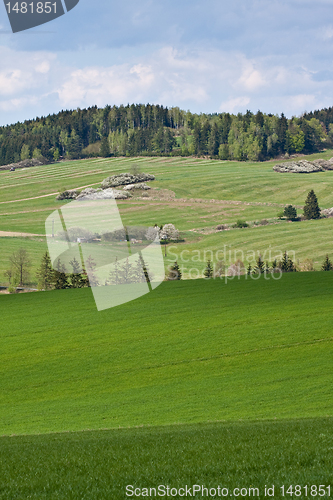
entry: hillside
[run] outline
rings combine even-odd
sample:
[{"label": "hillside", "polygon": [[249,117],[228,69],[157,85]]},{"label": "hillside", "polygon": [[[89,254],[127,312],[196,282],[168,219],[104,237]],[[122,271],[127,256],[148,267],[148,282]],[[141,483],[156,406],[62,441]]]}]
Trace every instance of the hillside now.
[{"label": "hillside", "polygon": [[[45,236],[45,219],[65,202],[55,201],[59,191],[89,186],[98,187],[103,179],[110,175],[129,171],[134,167],[155,175],[156,179],[150,184],[152,189],[143,195],[135,195],[131,200],[117,201],[124,225],[147,225],[173,223],[181,232],[184,242],[167,246],[166,267],[177,259],[183,267],[184,277],[188,278],[192,267],[202,272],[209,257],[215,263],[222,258],[227,266],[241,257],[245,264],[252,254],[261,255],[270,262],[283,251],[295,252],[295,260],[301,263],[306,259],[312,259],[315,268],[319,269],[326,254],[332,255],[331,242],[333,218],[289,223],[278,219],[277,215],[288,203],[296,206],[300,216],[306,196],[310,189],[315,189],[321,209],[333,207],[332,182],[332,172],[317,172],[309,174],[278,173],[273,171],[274,162],[236,162],[189,158],[104,158],[72,161],[9,172],[1,172],[0,231],[15,233],[15,238],[1,238],[0,282],[6,283],[4,273],[8,267],[8,260],[12,252],[23,246],[28,250],[32,261],[31,276],[35,281],[35,271],[46,248]],[[226,225],[230,228],[239,219],[247,221],[251,227],[246,229],[234,229],[216,232],[217,225]],[[333,156],[332,150],[309,157],[329,159]],[[20,233],[29,234],[31,238],[20,238]]]},{"label": "hillside", "polygon": [[105,106],[102,110],[95,106],[85,109],[68,110],[16,124],[0,127],[0,165],[9,164],[41,155],[50,160],[57,160],[60,156],[69,159],[102,156],[132,156],[139,155],[156,156],[208,156],[221,159],[260,161],[275,157],[297,153],[311,154],[333,146],[333,108],[324,109],[288,119],[283,115],[265,114],[258,110],[255,114],[248,110],[244,115],[227,113],[197,114],[182,110],[177,107],[169,108],[158,105],[129,104],[125,106]]},{"label": "hillside", "polygon": [[243,419],[282,419],[331,416],[332,355],[331,309],[332,273],[292,273],[277,280],[233,279],[226,284],[221,279],[162,283],[154,292],[122,306],[97,313],[90,289],[52,291],[2,297],[0,303],[1,319],[6,328],[1,330],[1,414],[0,433],[4,435],[46,433],[55,431],[109,428],[121,426],[150,425]]}]

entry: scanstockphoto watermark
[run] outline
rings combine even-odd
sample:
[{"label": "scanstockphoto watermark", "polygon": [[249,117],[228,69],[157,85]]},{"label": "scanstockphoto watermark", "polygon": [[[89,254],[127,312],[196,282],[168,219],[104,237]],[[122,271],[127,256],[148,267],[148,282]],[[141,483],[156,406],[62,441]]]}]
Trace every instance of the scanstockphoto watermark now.
[{"label": "scanstockphoto watermark", "polygon": [[[207,248],[199,250],[193,250],[183,249],[178,251],[178,245],[173,245],[168,248],[168,259],[170,263],[168,270],[170,276],[172,273],[172,262],[177,261],[179,265],[179,269],[182,275],[186,275],[189,279],[208,278],[229,280],[244,275],[248,278],[256,280],[262,275],[267,279],[272,279],[276,280],[280,279],[284,270],[284,259],[288,265],[294,269],[293,264],[296,259],[296,252],[293,250],[286,250],[274,249],[270,246],[263,251],[236,249],[226,245],[222,248],[218,249],[214,249]],[[210,265],[210,270],[202,269],[202,263]]]},{"label": "scanstockphoto watermark", "polygon": [[[219,485],[214,487],[207,487],[203,485],[185,485],[182,487],[174,487],[167,485],[159,485],[156,487],[144,487],[140,488],[132,485],[126,485],[126,497],[138,498],[139,497],[148,497],[152,498],[157,497],[202,497],[215,498],[230,497],[230,496],[243,498],[248,497],[259,497],[260,493],[259,488],[253,487],[238,487],[232,488],[224,487]],[[274,490],[272,495],[268,488],[265,486],[264,496],[274,496]]]}]

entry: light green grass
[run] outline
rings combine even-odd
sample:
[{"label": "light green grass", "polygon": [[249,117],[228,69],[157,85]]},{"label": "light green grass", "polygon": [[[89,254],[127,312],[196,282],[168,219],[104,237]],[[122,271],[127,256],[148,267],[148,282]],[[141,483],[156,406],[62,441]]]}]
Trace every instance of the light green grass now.
[{"label": "light green grass", "polygon": [[[229,488],[228,498],[235,499],[233,488],[259,488],[259,499],[270,498],[264,496],[265,486],[275,485],[275,498],[282,498],[280,486],[285,485],[285,490],[291,485],[332,485],[332,418],[320,418],[312,420],[218,423],[133,429],[56,434],[35,436],[0,437],[0,498],[4,500],[12,499],[23,500],[30,499],[47,500],[51,499],[121,500],[126,498],[126,485],[132,485],[136,488],[157,488],[161,485],[177,488],[198,485],[208,488]],[[202,498],[198,492],[195,498]],[[163,496],[158,498],[172,498]]]},{"label": "light green grass", "polygon": [[333,273],[301,273],[282,276],[280,281],[235,279],[225,284],[222,280],[175,282],[165,282],[153,292],[130,303],[97,313],[90,289],[54,291],[1,297],[0,302],[2,323],[7,327],[1,331],[1,412],[0,434],[29,433],[140,425],[154,425],[218,420],[314,417],[332,414],[332,321],[331,300]]},{"label": "light green grass", "polygon": [[[135,163],[143,171],[155,174],[156,180],[152,185],[158,188],[174,191],[177,199],[186,199],[189,203],[179,202],[179,207],[167,200],[153,201],[145,200],[119,203],[126,219],[138,223],[156,222],[160,224],[175,221],[181,230],[204,227],[213,229],[218,223],[235,222],[239,217],[249,221],[275,217],[277,212],[286,204],[303,206],[308,191],[313,188],[317,194],[321,208],[333,207],[333,172],[322,172],[310,174],[284,174],[273,172],[272,167],[275,162],[252,163],[180,158],[116,158],[73,161],[9,172],[0,172],[0,197],[1,201],[0,208],[0,230],[32,232],[38,234],[44,232],[44,220],[56,208],[61,205],[55,201],[55,195],[22,202],[7,203],[16,200],[47,195],[65,188],[69,189],[87,185],[98,185],[106,176],[130,170]],[[242,202],[239,204],[209,204],[210,199]],[[317,157],[329,158],[333,153],[328,150],[324,153],[310,156],[309,159]],[[207,200],[207,204],[198,203],[197,199]],[[132,205],[133,215],[128,213]]]}]

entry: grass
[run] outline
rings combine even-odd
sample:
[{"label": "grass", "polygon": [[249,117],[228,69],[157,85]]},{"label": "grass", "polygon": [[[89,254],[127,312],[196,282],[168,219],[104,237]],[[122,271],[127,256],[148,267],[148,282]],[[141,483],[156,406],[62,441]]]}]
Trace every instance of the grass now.
[{"label": "grass", "polygon": [[234,499],[233,488],[259,488],[259,498],[263,500],[265,486],[275,485],[275,498],[282,498],[280,487],[292,485],[332,485],[332,418],[307,419],[309,420],[223,423],[213,423],[146,428],[126,429],[30,436],[0,437],[0,499],[57,499],[116,500],[126,498],[126,485],[132,485],[137,488],[156,488],[161,485],[177,488],[196,485],[212,488],[229,488],[228,497]]},{"label": "grass", "polygon": [[[303,206],[308,191],[314,188],[322,208],[333,207],[332,172],[321,172],[309,174],[285,174],[277,173],[272,170],[273,162],[253,163],[220,161],[189,158],[122,158],[106,159],[102,158],[67,162],[15,171],[15,173],[6,171],[0,173],[1,188],[0,221],[0,230],[37,233],[44,234],[44,220],[55,209],[59,207],[59,202],[55,202],[55,195],[60,190],[92,185],[98,186],[105,176],[130,170],[133,163],[157,177],[153,185],[160,190],[167,190],[175,193],[175,201],[163,196],[158,200],[137,199],[130,202],[120,202],[119,205],[126,220],[142,224],[156,222],[160,224],[174,221],[182,231],[197,228],[214,228],[218,223],[235,222],[239,218],[254,220],[276,217],[276,213],[286,204]],[[318,157],[331,158],[333,151],[327,151],[320,154],[310,156],[309,159]]]},{"label": "grass", "polygon": [[30,434],[141,425],[161,425],[218,420],[317,417],[332,414],[332,370],[331,295],[333,279],[331,273],[301,273],[282,276],[281,280],[231,280],[226,284],[220,280],[176,282],[165,282],[152,293],[130,303],[97,313],[90,290],[65,290],[2,297],[0,305],[2,322],[7,328],[1,332],[1,372],[2,389],[0,400],[1,411],[0,434]]},{"label": "grass", "polygon": [[[332,484],[332,315],[331,311],[332,273],[285,274],[281,280],[247,279],[165,282],[152,293],[124,305],[97,313],[90,289],[52,291],[0,297],[0,311],[3,328],[0,333],[1,358],[0,427],[0,499],[55,498],[126,499],[126,484],[144,487],[193,485],[260,488],[260,498],[264,498],[263,487],[275,484],[275,496],[281,498],[280,485]],[[135,162],[142,170],[156,175],[156,199],[135,199],[118,203],[124,224],[175,223],[185,236],[186,242],[167,246],[166,266],[177,258],[188,278],[190,267],[203,271],[207,258],[224,259],[227,264],[259,252],[268,261],[278,251],[295,251],[295,259],[314,258],[318,268],[326,253],[331,253],[332,219],[277,224],[215,233],[216,224],[273,219],[286,203],[302,207],[308,190],[315,189],[321,208],[333,207],[332,172],[301,175],[273,173],[273,161],[259,164],[176,158],[119,158],[76,161],[0,174],[0,230],[44,234],[44,219],[60,205],[54,194],[60,189],[99,184],[107,175],[129,170]],[[0,238],[0,277],[8,265],[8,256],[22,245],[32,258],[32,275],[47,247],[44,236],[26,238]],[[312,157],[331,158],[332,150]]]}]

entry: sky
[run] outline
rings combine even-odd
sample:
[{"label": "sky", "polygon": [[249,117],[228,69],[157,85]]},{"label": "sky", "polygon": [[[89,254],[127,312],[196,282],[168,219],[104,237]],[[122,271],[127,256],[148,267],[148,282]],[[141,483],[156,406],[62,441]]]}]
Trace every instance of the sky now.
[{"label": "sky", "polygon": [[12,34],[4,5],[0,5],[0,126],[79,107],[144,103],[159,104],[170,107],[175,106],[198,113],[262,111],[266,113],[284,114],[288,117],[298,116],[307,111],[333,106],[333,0],[177,0],[124,0],[117,2],[110,0],[80,0],[77,6],[63,16],[39,27]]}]

